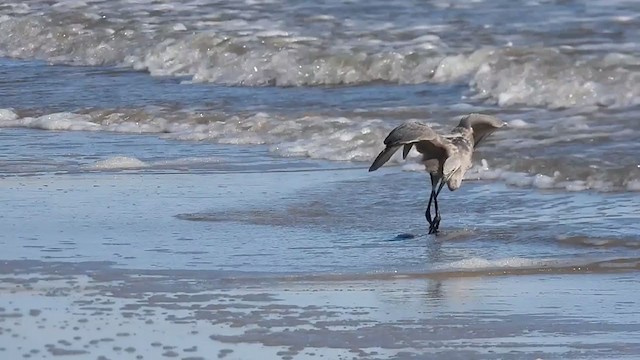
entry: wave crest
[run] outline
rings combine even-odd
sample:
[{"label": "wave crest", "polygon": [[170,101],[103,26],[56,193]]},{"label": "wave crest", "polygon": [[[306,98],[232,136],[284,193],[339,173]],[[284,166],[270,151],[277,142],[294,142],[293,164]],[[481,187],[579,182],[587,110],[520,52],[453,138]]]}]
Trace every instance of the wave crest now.
[{"label": "wave crest", "polygon": [[256,86],[297,86],[363,84],[377,81],[410,84],[429,82],[444,83],[468,82],[476,97],[502,106],[525,105],[555,108],[593,106],[606,107],[622,107],[640,104],[640,88],[636,85],[640,80],[640,58],[634,55],[612,52],[586,56],[571,47],[546,48],[488,47],[461,50],[448,46],[438,35],[426,33],[407,41],[398,39],[383,41],[373,38],[359,42],[347,37],[339,39],[303,36],[296,32],[263,26],[251,28],[247,22],[232,20],[191,31],[182,23],[147,24],[134,18],[121,20],[72,9],[66,12],[56,12],[40,15],[0,15],[0,55],[18,58],[34,58],[64,64],[121,66],[147,71],[153,75],[187,77],[194,82],[212,82],[231,85]]},{"label": "wave crest", "polygon": [[[166,138],[185,141],[209,141],[222,144],[265,145],[272,153],[285,157],[303,157],[336,161],[360,161],[369,163],[383,147],[382,141],[395,124],[376,118],[368,118],[353,114],[349,116],[330,116],[318,114],[297,116],[264,113],[244,114],[207,113],[151,107],[145,110],[94,110],[81,113],[55,113],[32,117],[22,117],[10,110],[0,110],[0,127],[21,127],[51,130],[102,131],[129,133],[154,133]],[[557,138],[566,143],[568,137],[587,131],[593,136],[590,128],[584,129],[579,126],[555,134],[521,121],[515,121],[517,134],[507,134],[506,130],[492,135],[491,146],[484,146],[479,149],[475,166],[466,173],[465,180],[497,180],[513,186],[572,191],[594,190],[603,192],[620,191],[640,191],[640,165],[636,164],[634,148],[620,149],[615,162],[610,162],[606,159],[592,158],[588,163],[571,152],[564,153],[561,146],[552,157],[544,156],[534,157],[530,155],[535,149],[548,148]],[[406,163],[398,153],[390,160],[390,164],[404,164],[404,170],[423,171],[423,167],[416,159],[420,156],[412,149]],[[592,151],[600,151],[608,146],[615,146],[616,142],[606,142]],[[602,134],[616,134],[615,127]],[[441,124],[429,124],[440,130]],[[534,138],[532,145],[524,140]],[[580,136],[576,141],[583,141]]]}]

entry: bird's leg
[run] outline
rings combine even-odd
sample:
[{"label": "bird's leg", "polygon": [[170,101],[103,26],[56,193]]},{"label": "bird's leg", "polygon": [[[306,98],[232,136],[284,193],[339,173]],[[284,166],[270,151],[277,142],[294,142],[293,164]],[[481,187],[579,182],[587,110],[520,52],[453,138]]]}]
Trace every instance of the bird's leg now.
[{"label": "bird's leg", "polygon": [[437,195],[434,196],[434,201],[435,215],[433,219],[433,223],[431,224],[429,232],[430,234],[432,233],[437,234],[441,218],[439,212],[437,202]]},{"label": "bird's leg", "polygon": [[431,193],[428,203],[427,208],[425,212],[425,216],[430,226],[429,234],[433,233],[431,231],[431,230],[433,226],[433,220],[431,214],[431,205],[434,198],[435,192],[436,191],[432,190]]},{"label": "bird's leg", "polygon": [[435,216],[432,223],[430,223],[430,234],[433,233],[438,233],[439,226],[441,219],[438,207],[437,198],[437,197],[441,191],[445,183],[444,181],[441,181],[437,191],[432,191],[432,196],[434,200],[435,214]]},{"label": "bird's leg", "polygon": [[[431,206],[432,202],[436,202],[437,193],[436,191],[437,187],[441,180],[442,179],[438,176],[430,173],[430,178],[432,187],[430,196],[429,200],[425,214],[427,220],[429,224],[429,234],[433,234],[437,231],[437,227],[435,226],[435,222],[431,214]],[[436,214],[437,216],[437,209]]]}]

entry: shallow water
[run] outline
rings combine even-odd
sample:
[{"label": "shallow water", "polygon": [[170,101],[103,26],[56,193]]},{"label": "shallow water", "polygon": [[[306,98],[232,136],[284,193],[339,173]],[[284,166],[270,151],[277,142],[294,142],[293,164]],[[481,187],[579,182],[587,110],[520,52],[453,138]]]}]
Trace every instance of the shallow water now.
[{"label": "shallow water", "polygon": [[[0,4],[0,200],[1,204],[0,353],[9,357],[200,358],[365,358],[635,358],[640,352],[637,305],[633,298],[640,266],[640,143],[640,88],[638,4],[632,1],[396,1],[345,2],[337,1],[43,1]],[[441,194],[442,234],[426,235],[427,179],[412,152],[406,162],[397,157],[375,173],[366,172],[389,130],[406,119],[418,119],[443,132],[456,125],[461,114],[483,112],[498,116],[510,126],[493,134],[478,150],[461,190]],[[177,334],[192,334],[191,343],[175,342]],[[34,336],[57,331],[59,339]]]},{"label": "shallow water", "polygon": [[[640,209],[637,193],[606,194],[591,192],[563,193],[555,190],[544,192],[508,187],[498,183],[471,181],[457,192],[442,194],[443,232],[438,237],[428,236],[423,215],[427,193],[425,174],[400,172],[392,167],[370,175],[363,167],[346,164],[275,158],[263,148],[245,152],[212,144],[177,143],[152,136],[73,132],[55,133],[20,129],[3,131],[10,150],[21,144],[32,151],[6,163],[13,175],[4,177],[2,200],[7,211],[1,221],[8,259],[74,259],[80,261],[112,260],[125,267],[186,268],[233,270],[254,273],[357,273],[388,272],[429,273],[460,267],[464,269],[564,267],[637,257],[628,251],[640,248],[639,229],[635,215]],[[134,158],[108,156],[104,161],[100,155],[115,145],[121,153],[138,155]],[[31,160],[44,150],[57,162],[42,165]],[[628,268],[636,268],[632,260]]]}]

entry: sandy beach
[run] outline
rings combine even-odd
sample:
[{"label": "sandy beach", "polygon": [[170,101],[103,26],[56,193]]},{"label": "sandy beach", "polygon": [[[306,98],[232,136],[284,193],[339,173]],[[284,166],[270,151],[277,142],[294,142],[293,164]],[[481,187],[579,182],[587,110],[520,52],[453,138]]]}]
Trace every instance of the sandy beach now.
[{"label": "sandy beach", "polygon": [[[349,1],[243,0],[31,0],[0,3],[0,360],[37,359],[124,360],[128,359],[341,360],[463,360],[612,360],[640,358],[640,160],[640,1],[386,0]],[[425,215],[431,184],[417,149],[444,148],[449,159],[473,147],[466,170],[460,189],[438,194],[439,235],[430,235]],[[420,133],[401,133],[428,143],[395,153],[379,170],[368,172],[389,133],[408,121],[422,123]],[[483,138],[484,128],[453,130],[465,116],[476,113],[498,118],[499,130]]]}]

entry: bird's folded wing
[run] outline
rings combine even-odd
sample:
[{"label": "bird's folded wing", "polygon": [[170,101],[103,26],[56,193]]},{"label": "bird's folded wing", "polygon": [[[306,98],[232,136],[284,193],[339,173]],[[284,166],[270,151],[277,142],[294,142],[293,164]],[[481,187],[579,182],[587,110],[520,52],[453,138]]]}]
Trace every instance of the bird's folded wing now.
[{"label": "bird's folded wing", "polygon": [[425,141],[430,141],[439,140],[440,137],[433,129],[426,125],[413,120],[402,124],[391,131],[384,141],[386,147],[377,157],[369,169],[369,171],[375,171],[390,159],[393,154],[402,146],[404,146],[403,153],[403,158],[406,158],[413,144]]}]

